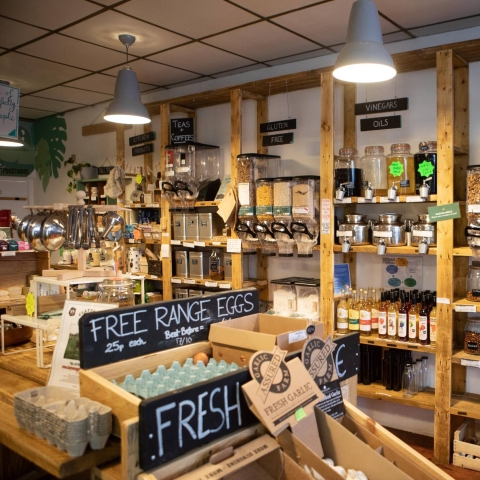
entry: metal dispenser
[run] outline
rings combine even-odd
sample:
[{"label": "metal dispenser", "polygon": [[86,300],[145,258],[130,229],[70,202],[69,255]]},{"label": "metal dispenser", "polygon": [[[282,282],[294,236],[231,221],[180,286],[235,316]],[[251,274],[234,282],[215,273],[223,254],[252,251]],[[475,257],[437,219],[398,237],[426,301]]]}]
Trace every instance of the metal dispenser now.
[{"label": "metal dispenser", "polygon": [[392,182],[392,185],[388,190],[387,196],[388,200],[393,201],[395,201],[397,197],[398,193],[398,187],[394,184],[399,182]]},{"label": "metal dispenser", "polygon": [[424,200],[428,199],[428,198],[430,191],[430,184],[425,183],[432,180],[432,177],[429,177],[423,180],[423,184],[419,187],[419,191],[420,197]]}]

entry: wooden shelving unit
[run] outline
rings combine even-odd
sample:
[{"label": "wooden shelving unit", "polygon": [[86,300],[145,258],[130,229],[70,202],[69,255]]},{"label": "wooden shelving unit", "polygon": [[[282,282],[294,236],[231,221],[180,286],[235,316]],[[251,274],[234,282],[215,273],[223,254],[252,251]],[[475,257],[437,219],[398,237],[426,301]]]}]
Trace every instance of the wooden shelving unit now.
[{"label": "wooden shelving unit", "polygon": [[422,352],[436,354],[436,347],[429,345],[422,345],[418,343],[396,341],[396,340],[381,339],[374,335],[368,336],[364,336],[360,335],[360,343],[368,345],[380,346],[385,348],[405,350],[408,350],[416,352]]},{"label": "wooden shelving unit", "polygon": [[[413,246],[405,246],[401,247],[386,247],[386,254],[391,255],[411,255],[418,254],[418,248]],[[364,246],[353,246],[349,249],[351,253],[377,253],[377,249],[376,245],[366,245]],[[429,247],[427,255],[437,255],[437,247]],[[334,245],[332,250],[336,253],[341,253],[341,245]]]},{"label": "wooden shelving unit", "polygon": [[426,200],[422,200],[420,196],[406,196],[402,195],[397,197],[395,201],[391,201],[385,196],[375,196],[370,202],[363,197],[347,197],[342,200],[334,200],[335,206],[347,206],[353,204],[358,204],[371,205],[380,204],[384,205],[386,204],[390,204],[394,205],[398,203],[437,203],[437,195],[430,195]]}]

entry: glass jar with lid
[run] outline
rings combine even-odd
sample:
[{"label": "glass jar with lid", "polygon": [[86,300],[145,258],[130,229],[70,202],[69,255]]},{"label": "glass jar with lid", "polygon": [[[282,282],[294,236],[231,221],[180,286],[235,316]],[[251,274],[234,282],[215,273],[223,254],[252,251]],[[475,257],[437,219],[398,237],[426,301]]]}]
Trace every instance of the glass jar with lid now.
[{"label": "glass jar with lid", "polygon": [[429,195],[437,194],[437,141],[425,141],[419,143],[419,152],[414,155],[415,177],[416,191],[418,192],[420,187],[423,183],[424,180],[431,177],[431,180],[426,183],[430,186]]},{"label": "glass jar with lid", "polygon": [[467,218],[469,225],[475,227],[480,226],[480,165],[472,165],[467,167]]},{"label": "glass jar with lid", "polygon": [[469,317],[465,326],[464,335],[464,349],[465,353],[476,355],[480,355],[480,317],[476,316],[474,317]]},{"label": "glass jar with lid", "polygon": [[466,288],[467,292],[466,296],[467,300],[476,302],[480,302],[480,261],[472,261],[472,263],[469,267],[469,269],[466,281]]},{"label": "glass jar with lid", "polygon": [[265,178],[256,180],[256,215],[259,222],[268,222],[273,221],[273,203],[274,199],[273,188],[273,179],[269,178]]},{"label": "glass jar with lid", "polygon": [[362,171],[362,180],[363,188],[366,188],[370,183],[375,195],[387,195],[388,186],[387,181],[387,177],[386,158],[384,154],[384,146],[367,146],[365,149],[365,155],[359,160],[358,165]]},{"label": "glass jar with lid", "polygon": [[292,189],[292,211],[294,220],[301,221],[302,219],[309,218],[314,219],[318,215],[319,203],[320,176],[297,176],[292,179],[293,184]]},{"label": "glass jar with lid", "polygon": [[387,163],[387,170],[388,188],[392,188],[393,182],[398,189],[398,195],[415,195],[415,170],[414,157],[410,150],[410,145],[407,143],[398,143],[391,146],[391,153],[386,157]]},{"label": "glass jar with lid", "polygon": [[361,196],[362,192],[362,173],[360,168],[356,165],[358,152],[355,148],[341,148],[339,151],[339,155],[335,160],[335,169],[334,173],[335,189],[338,189],[342,184],[345,189],[345,197]]},{"label": "glass jar with lid", "polygon": [[117,303],[119,307],[132,306],[135,304],[134,291],[135,281],[128,278],[119,277],[117,278],[110,278],[103,280],[103,282],[99,284],[99,291],[100,293],[97,301],[104,303]]}]

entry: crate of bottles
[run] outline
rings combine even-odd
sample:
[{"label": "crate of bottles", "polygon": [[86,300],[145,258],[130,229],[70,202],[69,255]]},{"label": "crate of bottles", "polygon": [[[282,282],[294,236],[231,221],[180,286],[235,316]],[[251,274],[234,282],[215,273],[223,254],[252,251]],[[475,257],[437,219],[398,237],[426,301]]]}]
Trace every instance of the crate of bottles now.
[{"label": "crate of bottles", "polygon": [[454,433],[454,440],[453,447],[454,451],[453,456],[453,464],[460,467],[480,471],[480,422],[476,421],[473,419],[467,419]]}]

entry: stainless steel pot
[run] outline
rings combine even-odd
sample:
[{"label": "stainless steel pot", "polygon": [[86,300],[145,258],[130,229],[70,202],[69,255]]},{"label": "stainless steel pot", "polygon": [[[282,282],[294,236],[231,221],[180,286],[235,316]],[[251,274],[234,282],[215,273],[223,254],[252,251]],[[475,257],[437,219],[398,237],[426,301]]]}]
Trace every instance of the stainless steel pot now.
[{"label": "stainless steel pot", "polygon": [[379,214],[379,221],[374,225],[372,242],[374,245],[383,244],[390,246],[402,246],[406,245],[405,228],[404,224],[400,220],[402,215],[394,213]]},{"label": "stainless steel pot", "polygon": [[411,243],[413,246],[417,246],[421,243],[425,243],[428,245],[432,246],[436,245],[436,228],[434,224],[430,223],[429,214],[418,214],[418,222],[413,223],[411,231],[412,234]]},{"label": "stainless steel pot", "polygon": [[34,250],[41,251],[45,251],[47,250],[45,246],[42,241],[42,227],[43,223],[47,216],[46,212],[42,211],[34,215],[30,220],[27,227],[27,240],[30,244]]},{"label": "stainless steel pot", "polygon": [[62,213],[56,212],[49,215],[44,219],[42,227],[41,236],[42,242],[48,251],[55,251],[62,247],[66,239],[66,230],[67,222],[65,217]]},{"label": "stainless steel pot", "polygon": [[339,224],[337,234],[340,244],[349,243],[352,245],[366,245],[370,244],[369,239],[369,227],[366,219],[366,215],[356,214],[345,215],[345,221]]},{"label": "stainless steel pot", "polygon": [[27,230],[29,223],[33,216],[33,214],[32,214],[25,216],[19,223],[17,229],[17,233],[19,237],[22,241],[27,242]]}]

